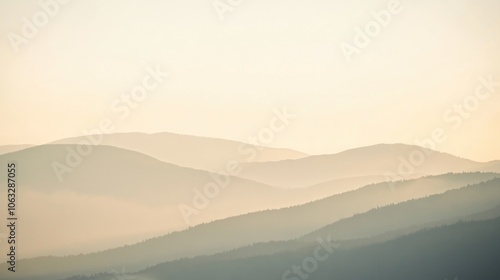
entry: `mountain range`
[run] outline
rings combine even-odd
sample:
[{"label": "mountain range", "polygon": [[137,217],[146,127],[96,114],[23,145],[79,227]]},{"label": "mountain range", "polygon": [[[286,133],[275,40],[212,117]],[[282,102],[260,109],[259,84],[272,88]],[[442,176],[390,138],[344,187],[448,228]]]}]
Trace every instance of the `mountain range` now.
[{"label": "mountain range", "polygon": [[[258,268],[256,279],[276,279],[283,276],[275,274],[301,259],[301,254],[317,247],[318,238],[329,239],[339,248],[338,263],[327,267],[336,267],[362,255],[371,256],[377,252],[390,252],[391,256],[401,255],[400,264],[407,267],[414,256],[395,251],[403,238],[419,245],[424,235],[430,240],[440,240],[442,232],[460,231],[464,238],[473,238],[466,233],[476,225],[485,229],[495,225],[500,214],[500,161],[477,162],[421,147],[401,144],[382,144],[354,149],[335,154],[311,155],[289,149],[267,148],[228,140],[163,133],[153,134],[128,133],[105,135],[93,135],[63,139],[43,145],[14,145],[0,147],[0,165],[17,162],[18,178],[18,199],[21,206],[18,211],[23,230],[18,232],[21,271],[15,274],[6,274],[6,264],[0,265],[0,279],[88,279],[114,279],[112,271],[127,268],[123,275],[143,279],[247,279],[250,267]],[[325,279],[326,275],[354,275],[347,265],[334,273],[328,268],[318,269],[311,279]],[[362,279],[371,272],[377,280],[385,275],[368,267],[357,274]],[[440,246],[434,254],[448,255],[452,251]],[[400,247],[419,251],[426,246],[414,247],[407,245]],[[286,279],[296,280],[297,275],[287,274]],[[197,266],[190,273],[184,272],[189,266]],[[6,250],[7,243],[0,243],[0,249]],[[5,213],[0,211],[0,219],[6,219]],[[94,140],[99,145],[87,145]],[[3,188],[0,195],[7,196]]]}]

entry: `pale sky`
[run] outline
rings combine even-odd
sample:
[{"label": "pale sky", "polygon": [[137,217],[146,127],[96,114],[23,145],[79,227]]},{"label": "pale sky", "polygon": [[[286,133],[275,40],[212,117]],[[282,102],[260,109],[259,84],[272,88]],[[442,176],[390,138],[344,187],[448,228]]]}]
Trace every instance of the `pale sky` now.
[{"label": "pale sky", "polygon": [[[479,75],[500,82],[500,1],[449,0],[445,1],[400,1],[400,12],[391,16],[391,21],[347,62],[339,44],[343,42],[353,45],[357,27],[362,29],[374,19],[372,11],[388,10],[388,0],[352,1],[244,0],[220,19],[211,0],[106,0],[73,0],[54,11],[46,24],[20,45],[17,52],[11,43],[12,35],[23,36],[24,16],[32,23],[34,13],[45,13],[37,0],[0,0],[0,7],[0,99],[0,145],[31,143],[38,144],[78,135],[97,126],[103,118],[111,118],[116,127],[113,132],[170,132],[222,138],[244,141],[267,126],[273,110],[285,107],[298,116],[268,145],[296,149],[310,154],[333,153],[352,148],[380,143],[401,143],[414,144],[415,140],[429,137],[436,128],[443,128],[449,138],[436,149],[483,162],[500,158],[500,84],[489,97],[482,100],[464,117],[449,111],[455,103],[474,102],[471,96],[480,84]],[[111,109],[112,104],[140,84],[148,73],[146,69],[157,67],[170,73],[126,118],[120,119]],[[239,1],[220,0],[224,3],[235,3]]]}]

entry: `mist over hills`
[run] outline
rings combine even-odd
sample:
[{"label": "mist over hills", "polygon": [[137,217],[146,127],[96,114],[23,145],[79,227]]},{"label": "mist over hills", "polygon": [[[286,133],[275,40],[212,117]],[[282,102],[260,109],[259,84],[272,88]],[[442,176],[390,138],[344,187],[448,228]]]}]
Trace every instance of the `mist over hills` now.
[{"label": "mist over hills", "polygon": [[[219,177],[206,171],[182,167],[160,161],[137,152],[108,146],[94,146],[88,156],[81,157],[75,153],[80,147],[76,145],[42,145],[6,154],[0,156],[0,164],[5,165],[11,161],[17,161],[22,187],[19,191],[19,199],[31,207],[22,207],[19,213],[29,221],[43,215],[44,223],[30,223],[25,226],[27,230],[20,233],[25,242],[25,247],[20,249],[23,256],[55,254],[81,253],[83,249],[93,251],[105,244],[109,247],[129,243],[134,243],[149,237],[184,228],[188,226],[179,208],[180,203],[194,208],[192,202],[195,196],[194,188],[203,191],[203,187]],[[299,192],[288,192],[234,176],[226,176],[227,187],[222,190],[215,201],[202,210],[201,214],[189,216],[191,225],[263,209],[276,208],[307,202],[309,197]],[[62,181],[59,180],[55,167],[56,163],[66,166],[61,168]],[[54,233],[51,227],[46,225],[58,225],[58,231]],[[36,240],[42,236],[46,239],[42,244]],[[323,195],[320,190],[312,196]],[[130,223],[130,219],[135,219],[136,223]],[[71,161],[66,161],[71,153]],[[74,162],[80,163],[72,166]]]},{"label": "mist over hills", "polygon": [[[236,259],[296,250],[315,242],[318,237],[329,237],[337,243],[342,244],[342,248],[354,248],[387,241],[422,230],[456,223],[462,221],[476,221],[493,219],[500,216],[500,191],[499,178],[459,189],[451,190],[444,193],[378,208],[343,219],[299,238],[286,241],[276,241],[259,243],[226,252],[208,256],[209,259],[225,260]],[[420,209],[426,209],[419,213]]]},{"label": "mist over hills", "polygon": [[212,0],[205,1],[119,0],[0,0],[0,33],[4,35],[0,48],[0,280],[500,280],[500,262],[500,0],[415,1],[411,0],[277,1]]},{"label": "mist over hills", "polygon": [[[227,252],[209,256],[203,256],[190,259],[183,259],[158,265],[140,272],[130,274],[139,279],[202,279],[201,273],[205,279],[217,279],[223,274],[230,279],[237,279],[242,272],[240,267],[254,267],[259,274],[258,279],[271,279],[272,274],[268,271],[262,272],[260,266],[268,267],[269,262],[275,265],[279,264],[283,259],[298,259],[302,253],[303,258],[312,255],[303,253],[314,249],[315,240],[320,237],[326,240],[328,236],[339,245],[339,254],[351,254],[360,251],[370,250],[374,245],[382,248],[399,240],[456,227],[455,223],[462,221],[467,221],[469,225],[482,223],[470,223],[470,221],[486,221],[481,224],[488,228],[490,223],[499,223],[493,219],[500,217],[500,208],[497,204],[500,196],[500,179],[495,179],[487,182],[474,185],[432,196],[375,209],[337,222],[322,229],[311,233],[297,240],[261,243]],[[391,258],[403,252],[399,248],[393,248],[389,255]],[[102,275],[82,279],[109,279],[110,275]],[[399,232],[395,232],[394,225],[402,228]],[[425,209],[433,214],[415,211]],[[371,237],[364,240],[360,233]],[[228,264],[240,263],[236,266],[227,266]],[[328,278],[319,278],[315,275],[313,279],[330,279]],[[196,267],[196,269],[186,269],[189,267]],[[472,200],[467,200],[472,194]],[[429,231],[432,227],[437,229]],[[282,273],[287,269],[283,268]],[[411,246],[415,250],[419,249]],[[440,246],[435,247],[440,250]]]},{"label": "mist over hills", "polygon": [[[33,146],[25,145],[0,147],[0,164],[17,161],[20,178],[19,200],[25,207],[20,208],[19,214],[26,223],[18,235],[24,244],[19,250],[21,258],[18,265],[30,268],[14,275],[4,275],[4,265],[0,265],[0,278],[5,279],[53,279],[85,274],[105,273],[124,267],[133,272],[147,269],[136,276],[154,275],[155,279],[162,279],[157,272],[169,267],[166,275],[182,275],[180,267],[201,260],[224,268],[230,264],[245,265],[239,262],[246,258],[259,263],[274,254],[295,253],[310,247],[318,236],[330,236],[339,243],[349,256],[349,250],[362,250],[379,243],[388,242],[409,234],[419,235],[423,229],[449,225],[464,220],[471,221],[498,218],[500,201],[499,184],[500,161],[481,163],[415,146],[398,144],[369,146],[330,155],[309,156],[292,150],[247,146],[239,142],[166,133],[158,134],[127,133],[106,135],[100,145],[80,145],[87,137],[64,139],[48,145]],[[241,153],[241,145],[261,156],[250,159],[249,154]],[[178,268],[170,268],[173,263],[179,264]],[[44,222],[35,222],[41,216]],[[0,219],[6,219],[2,211]],[[270,275],[262,274],[262,280]],[[147,268],[159,264],[152,270]]]},{"label": "mist over hills", "polygon": [[[26,225],[27,230],[20,233],[26,244],[20,249],[23,257],[85,253],[133,243],[176,230],[181,230],[193,225],[261,210],[274,209],[301,204],[352,189],[358,188],[368,183],[385,181],[383,177],[352,178],[330,183],[326,186],[314,186],[309,189],[295,190],[283,190],[235,176],[226,176],[164,162],[138,152],[110,146],[93,146],[87,155],[80,155],[83,146],[75,145],[54,144],[30,147],[17,151],[0,155],[0,164],[6,165],[9,161],[17,161],[23,187],[19,191],[19,200],[32,207],[22,207],[20,212],[28,221],[40,216],[44,216],[44,223],[30,223]],[[207,184],[217,184],[220,193],[213,198],[206,196],[205,191]],[[180,205],[198,212],[181,212]],[[47,225],[59,225],[56,233]],[[201,210],[196,207],[195,203],[206,203]],[[41,243],[36,240],[43,235],[46,241]],[[131,218],[137,221],[130,224]]]},{"label": "mist over hills", "polygon": [[[374,208],[440,193],[495,178],[497,174],[474,173],[472,174],[450,174],[407,181],[397,182],[394,187],[394,191],[385,183],[380,183],[299,206],[276,210],[264,211],[230,218],[202,225],[183,231],[148,240],[146,242],[93,254],[63,258],[43,258],[21,261],[23,265],[31,267],[35,266],[40,268],[37,272],[43,275],[67,275],[94,272],[105,272],[117,267],[125,266],[131,271],[147,267],[153,264],[185,257],[192,257],[197,255],[215,253],[250,245],[257,242],[292,239],[358,213],[362,213]],[[65,265],[60,265],[64,259]],[[490,196],[494,200],[496,196]],[[26,273],[23,277],[29,277]]]}]

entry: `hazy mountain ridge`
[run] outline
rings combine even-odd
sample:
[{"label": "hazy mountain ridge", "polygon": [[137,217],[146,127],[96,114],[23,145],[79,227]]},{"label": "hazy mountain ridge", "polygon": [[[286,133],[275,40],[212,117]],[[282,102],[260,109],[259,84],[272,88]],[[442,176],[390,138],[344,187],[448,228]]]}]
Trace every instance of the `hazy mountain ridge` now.
[{"label": "hazy mountain ridge", "polygon": [[181,166],[210,171],[217,171],[225,169],[227,162],[234,160],[242,162],[278,161],[288,159],[294,159],[306,157],[304,153],[288,149],[263,147],[224,139],[177,134],[164,132],[151,134],[141,133],[123,133],[100,135],[93,135],[69,138],[54,141],[52,144],[78,144],[85,140],[90,143],[90,139],[94,139],[100,145],[112,146],[129,150],[136,151],[160,160],[166,162]]},{"label": "hazy mountain ridge", "polygon": [[[293,160],[286,160],[278,162],[254,163],[245,163],[241,177],[275,186],[288,187],[303,187],[313,185],[340,178],[380,175],[386,176],[387,180],[398,179],[408,179],[424,175],[436,175],[453,172],[470,172],[479,171],[500,172],[500,165],[491,165],[491,163],[481,163],[461,158],[448,154],[430,150],[422,147],[402,144],[379,144],[345,151],[335,154],[310,156],[305,158]],[[409,158],[414,151],[424,156],[422,160],[415,165]]]}]

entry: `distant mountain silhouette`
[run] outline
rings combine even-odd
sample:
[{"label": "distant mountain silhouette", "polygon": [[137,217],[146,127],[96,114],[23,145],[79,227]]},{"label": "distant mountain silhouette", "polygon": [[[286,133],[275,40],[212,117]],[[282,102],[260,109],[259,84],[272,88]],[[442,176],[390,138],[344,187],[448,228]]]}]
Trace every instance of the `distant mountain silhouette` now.
[{"label": "distant mountain silhouette", "polygon": [[276,161],[290,159],[296,159],[308,156],[303,153],[288,149],[272,148],[251,145],[235,141],[214,138],[185,135],[164,132],[162,133],[149,134],[141,133],[125,133],[85,136],[63,139],[54,142],[51,144],[79,144],[90,139],[102,140],[98,142],[102,145],[112,146],[139,152],[146,155],[153,157],[162,161],[181,166],[210,171],[215,171],[224,170],[228,161],[235,160],[241,162],[253,162]]},{"label": "distant mountain silhouette", "polygon": [[255,163],[246,163],[240,176],[246,178],[274,186],[293,188],[310,186],[341,178],[380,175],[386,175],[387,180],[396,179],[409,179],[426,175],[437,175],[452,172],[471,172],[475,171],[500,172],[500,164],[494,163],[480,163],[416,146],[400,144],[382,144],[349,150],[337,154],[310,156],[305,158],[275,162]]}]

